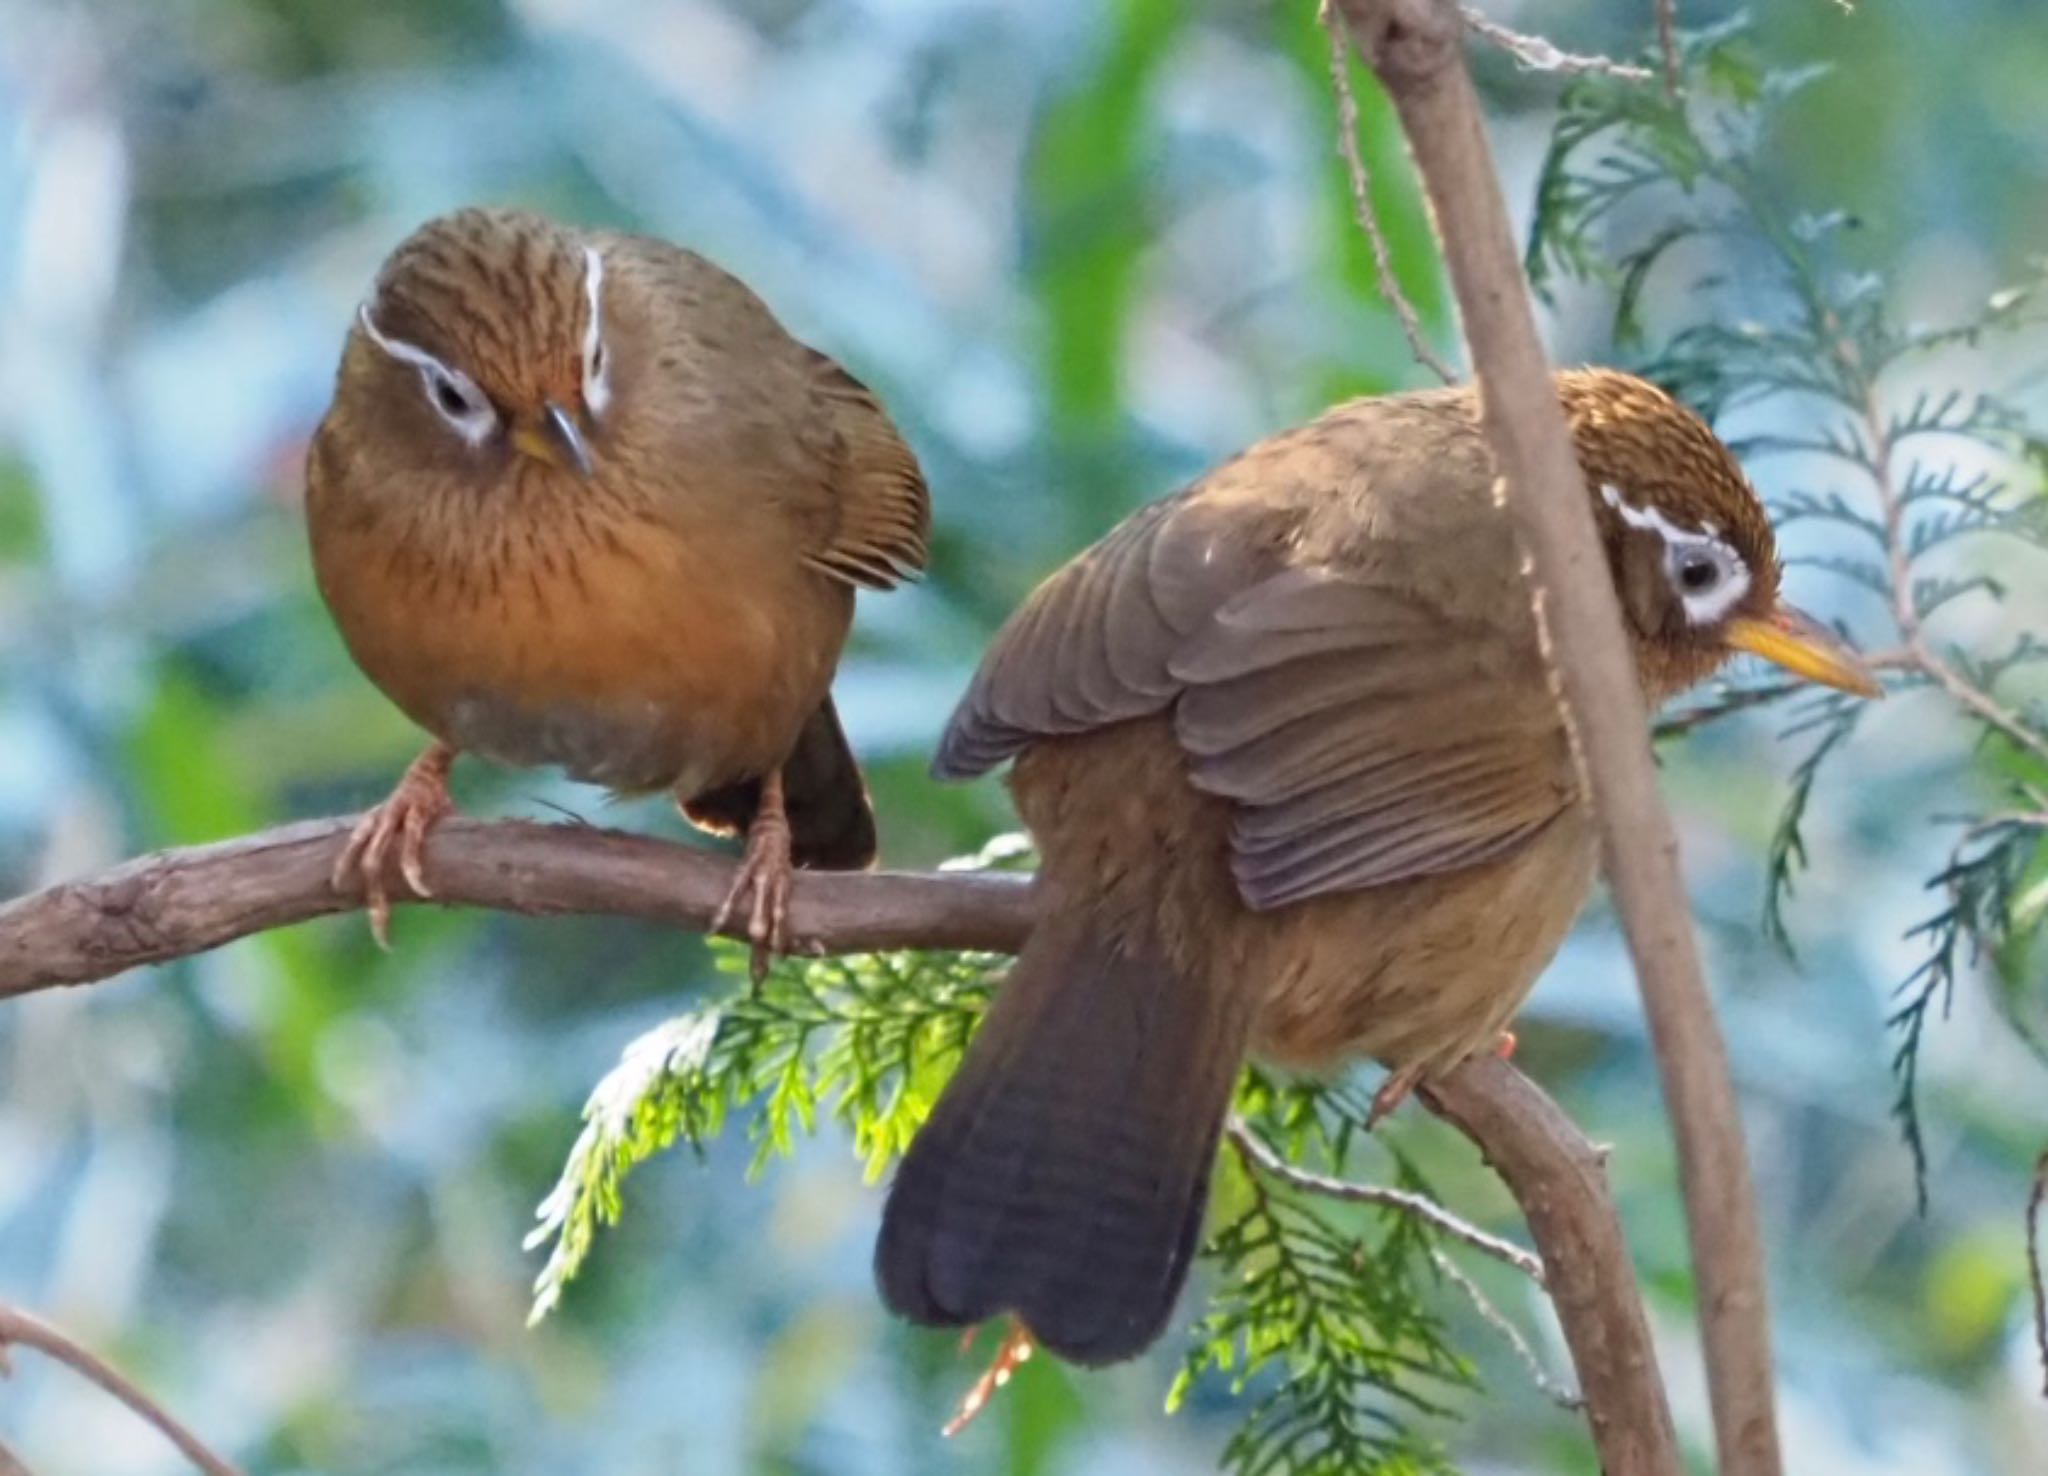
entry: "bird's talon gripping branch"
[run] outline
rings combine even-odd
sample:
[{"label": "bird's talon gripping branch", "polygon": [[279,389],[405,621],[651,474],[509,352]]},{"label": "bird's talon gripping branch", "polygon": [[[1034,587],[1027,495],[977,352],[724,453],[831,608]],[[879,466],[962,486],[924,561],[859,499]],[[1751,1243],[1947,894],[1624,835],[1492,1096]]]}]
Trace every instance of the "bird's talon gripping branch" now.
[{"label": "bird's talon gripping branch", "polygon": [[791,832],[785,809],[782,779],[779,770],[763,781],[759,809],[747,832],[744,851],[735,879],[712,922],[712,932],[724,933],[745,899],[748,910],[747,936],[752,946],[749,968],[750,979],[757,987],[765,978],[773,957],[787,953],[787,919],[793,872]]},{"label": "bird's talon gripping branch", "polygon": [[1368,1130],[1375,1127],[1403,1103],[1412,1093],[1421,1080],[1422,1072],[1419,1067],[1408,1067],[1389,1075],[1376,1092],[1370,1107],[1366,1123]]},{"label": "bird's talon gripping branch", "polygon": [[390,899],[386,879],[386,862],[395,840],[400,875],[415,896],[429,899],[433,894],[424,872],[424,844],[434,825],[455,809],[447,785],[456,751],[445,744],[434,743],[413,762],[386,800],[365,814],[352,832],[333,869],[332,882],[337,891],[362,890],[374,938],[381,949],[389,950]]},{"label": "bird's talon gripping branch", "polygon": [[1518,1037],[1513,1030],[1502,1030],[1495,1045],[1495,1055],[1503,1061],[1512,1060],[1518,1046]]}]

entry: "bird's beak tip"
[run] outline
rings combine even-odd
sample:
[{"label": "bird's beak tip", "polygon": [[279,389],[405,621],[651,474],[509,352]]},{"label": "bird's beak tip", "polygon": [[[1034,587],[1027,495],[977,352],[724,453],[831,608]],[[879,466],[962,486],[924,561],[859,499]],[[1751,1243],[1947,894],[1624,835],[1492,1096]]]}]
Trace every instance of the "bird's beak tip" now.
[{"label": "bird's beak tip", "polygon": [[1885,692],[1874,669],[1843,639],[1811,617],[1792,606],[1779,604],[1764,616],[1737,616],[1727,628],[1727,644],[1733,649],[1760,656],[1796,676],[1865,698],[1881,698]]},{"label": "bird's beak tip", "polygon": [[515,424],[510,438],[514,449],[541,464],[587,478],[592,474],[593,464],[587,440],[575,416],[568,410],[553,401],[543,403],[541,415],[533,421]]}]

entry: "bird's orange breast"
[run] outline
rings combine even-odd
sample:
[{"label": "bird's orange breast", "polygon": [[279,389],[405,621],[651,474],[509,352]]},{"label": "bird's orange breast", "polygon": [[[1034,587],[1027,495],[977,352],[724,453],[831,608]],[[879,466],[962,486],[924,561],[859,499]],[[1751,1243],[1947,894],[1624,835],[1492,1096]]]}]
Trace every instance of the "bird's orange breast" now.
[{"label": "bird's orange breast", "polygon": [[850,618],[851,597],[780,550],[752,546],[742,530],[682,527],[654,517],[559,503],[489,510],[464,522],[445,509],[315,511],[311,520],[316,576],[353,656],[370,678],[415,721],[455,747],[514,765],[559,765],[575,777],[629,792],[674,787],[686,795],[767,772],[785,758],[802,723],[825,697]]}]

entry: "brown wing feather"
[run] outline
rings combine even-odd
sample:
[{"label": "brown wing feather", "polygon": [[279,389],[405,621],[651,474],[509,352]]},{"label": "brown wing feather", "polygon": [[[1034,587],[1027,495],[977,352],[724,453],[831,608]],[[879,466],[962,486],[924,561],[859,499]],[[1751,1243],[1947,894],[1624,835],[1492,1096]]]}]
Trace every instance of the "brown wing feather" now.
[{"label": "brown wing feather", "polygon": [[942,737],[931,771],[939,778],[968,778],[1005,762],[1035,737],[1078,733],[1160,711],[1184,686],[1169,668],[1174,654],[1230,596],[1276,561],[1272,546],[1252,520],[1182,496],[1147,505],[1041,584],[999,632]]},{"label": "brown wing feather", "polygon": [[1574,791],[1569,753],[1541,665],[1495,631],[1442,617],[1407,595],[1329,571],[1295,570],[1250,589],[1226,606],[1173,666],[1191,684],[1174,711],[1193,784],[1234,801],[1232,872],[1247,903],[1261,909],[1458,869],[1514,850],[1571,803]]},{"label": "brown wing feather", "polygon": [[1286,541],[1246,503],[1216,505],[1186,494],[1145,508],[1041,585],[1000,634],[948,726],[933,767],[939,778],[966,777],[996,766],[1038,737],[1076,733],[1170,709],[1193,784],[1235,802],[1232,867],[1246,903],[1260,909],[1462,868],[1516,849],[1573,801],[1570,753],[1532,642],[1507,639],[1491,625],[1460,623],[1377,575],[1279,565]]},{"label": "brown wing feather", "polygon": [[886,590],[922,572],[928,557],[929,495],[920,466],[878,401],[866,387],[826,355],[809,350],[817,405],[836,431],[844,450],[844,474],[839,484],[835,520],[821,546],[805,552],[805,561],[828,576],[863,588]]}]

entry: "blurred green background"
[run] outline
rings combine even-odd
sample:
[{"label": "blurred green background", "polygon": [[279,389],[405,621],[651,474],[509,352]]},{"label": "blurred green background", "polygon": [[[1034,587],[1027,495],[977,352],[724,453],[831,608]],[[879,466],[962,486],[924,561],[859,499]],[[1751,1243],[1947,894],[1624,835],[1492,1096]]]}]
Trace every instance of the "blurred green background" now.
[{"label": "blurred green background", "polygon": [[[382,255],[421,219],[462,202],[517,202],[683,240],[747,278],[795,332],[842,359],[889,403],[930,472],[938,524],[934,574],[914,591],[865,601],[838,692],[877,791],[891,865],[931,865],[1009,822],[1000,787],[936,788],[922,762],[988,631],[1041,574],[1145,498],[1339,396],[1419,383],[1357,241],[1335,156],[1325,54],[1309,0],[0,0],[0,895],[98,868],[137,852],[360,807],[383,795],[420,740],[350,666],[310,584],[298,507],[301,458],[351,313]],[[1163,1415],[1173,1338],[1147,1364],[1083,1379],[1036,1361],[965,1436],[935,1434],[981,1363],[885,1320],[866,1275],[879,1197],[832,1134],[749,1185],[744,1142],[651,1166],[560,1315],[529,1333],[523,1231],[574,1135],[583,1095],[634,1035],[718,987],[698,941],[655,928],[410,910],[382,956],[357,917],[301,927],[89,990],[36,996],[0,1008],[0,1292],[105,1349],[253,1473],[1192,1472],[1211,1468],[1237,1410],[1220,1386]],[[1666,756],[1709,954],[1735,1049],[1771,1250],[1789,1469],[1806,1476],[2048,1471],[2048,1415],[2027,1329],[2019,1209],[2048,1121],[2048,1080],[1988,991],[1964,989],[1931,1037],[1924,1075],[1933,1206],[1923,1219],[1888,1111],[1887,993],[1917,958],[1902,939],[1953,836],[1939,818],[1987,803],[1966,732],[1930,697],[1888,703],[1816,792],[1794,968],[1760,940],[1761,854],[1793,760],[1768,714],[1737,720]],[[1773,63],[1836,62],[1787,112],[1767,155],[1785,197],[1859,218],[1856,248],[1908,319],[1965,311],[2048,239],[2048,25],[2036,0],[1780,0],[1757,17]],[[1523,1062],[1607,1143],[1685,1432],[1705,1441],[1680,1214],[1655,1082],[1614,928],[1596,911],[1540,989],[1523,1025]],[[0,1392],[0,1434],[45,1476],[138,1476],[181,1469],[158,1439],[75,1378],[25,1354]],[[1470,1473],[1591,1472],[1589,1444],[1453,1296],[1445,1308],[1489,1381],[1439,1433]],[[1401,276],[1444,344],[1448,306],[1383,103],[1366,97],[1367,147]],[[554,813],[680,835],[674,816],[540,776],[462,767],[457,794],[476,813]],[[1558,84],[1477,55],[1512,200],[1524,213]],[[1513,1209],[1464,1143],[1409,1112],[1391,1130],[1460,1209],[1519,1235]],[[1489,3],[1488,13],[1580,49],[1632,51],[1647,37],[1647,3]],[[1561,358],[1604,352],[1598,306],[1568,292],[1549,326]],[[2040,406],[2039,336],[1975,365]],[[1488,1282],[1563,1368],[1549,1312],[1512,1284]],[[1794,593],[1831,614],[1869,613],[1809,572]]]}]

